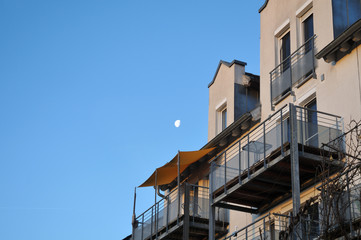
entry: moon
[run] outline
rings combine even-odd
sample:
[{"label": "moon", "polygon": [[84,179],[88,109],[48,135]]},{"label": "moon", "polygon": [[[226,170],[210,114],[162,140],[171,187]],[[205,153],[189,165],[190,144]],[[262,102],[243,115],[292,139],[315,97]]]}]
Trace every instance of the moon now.
[{"label": "moon", "polygon": [[180,126],[181,122],[180,120],[176,120],[174,123],[175,127],[178,128]]}]

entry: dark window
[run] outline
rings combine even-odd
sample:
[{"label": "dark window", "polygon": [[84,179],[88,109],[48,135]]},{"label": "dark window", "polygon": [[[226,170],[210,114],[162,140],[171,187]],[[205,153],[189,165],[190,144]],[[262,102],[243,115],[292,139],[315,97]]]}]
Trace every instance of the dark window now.
[{"label": "dark window", "polygon": [[304,42],[306,43],[305,46],[305,50],[306,54],[308,52],[312,49],[312,41],[310,40],[313,36],[314,35],[313,20],[313,15],[311,15],[303,22],[304,34]]},{"label": "dark window", "polygon": [[361,7],[360,0],[332,0],[333,16],[333,18],[334,38],[336,38],[350,26],[354,23],[361,18]]},{"label": "dark window", "polygon": [[222,130],[224,130],[227,126],[227,110],[226,108],[221,112],[222,116]]},{"label": "dark window", "polygon": [[280,56],[280,60],[282,64],[282,70],[284,71],[290,67],[290,59],[289,57],[291,53],[290,44],[290,32],[289,32],[281,38],[281,43]]},{"label": "dark window", "polygon": [[309,109],[308,111],[307,109],[307,117],[306,122],[307,120],[306,128],[307,132],[306,141],[306,145],[316,147],[318,147],[318,135],[317,112],[317,103],[315,98],[314,100],[313,100],[305,106],[305,107]]}]

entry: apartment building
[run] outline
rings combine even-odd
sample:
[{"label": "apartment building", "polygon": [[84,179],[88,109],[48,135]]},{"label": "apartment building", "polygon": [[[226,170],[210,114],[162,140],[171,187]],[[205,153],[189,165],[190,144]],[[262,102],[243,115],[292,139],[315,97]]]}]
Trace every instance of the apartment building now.
[{"label": "apartment building", "polygon": [[[335,176],[345,168],[345,156],[344,133],[350,120],[361,120],[360,44],[361,40],[361,5],[359,0],[268,0],[259,10],[261,20],[260,49],[260,76],[245,72],[246,62],[235,60],[231,62],[220,61],[213,79],[209,85],[208,141],[201,150],[189,152],[179,152],[172,160],[156,170],[141,186],[154,186],[156,195],[154,205],[144,212],[133,216],[133,239],[285,239],[286,231],[294,239],[312,239],[321,236],[326,231],[320,220],[322,213],[321,202],[309,202],[320,193],[321,175]],[[357,184],[348,193],[349,206],[345,211],[348,217],[343,220],[350,225],[350,238],[356,238],[351,233],[355,227],[354,221],[360,218],[360,198],[353,199],[353,195],[361,195]],[[308,205],[308,222],[294,224],[291,234],[289,227],[302,208]],[[331,147],[327,145],[336,139],[343,139]],[[339,237],[333,227],[335,238]]]},{"label": "apartment building", "polygon": [[[224,206],[231,209],[252,213],[254,222],[234,232],[229,231],[227,239],[278,239],[287,229],[294,216],[300,216],[300,210],[314,197],[319,195],[321,176],[326,171],[331,176],[342,172],[344,168],[344,155],[335,153],[345,151],[345,146],[341,143],[335,148],[329,148],[324,145],[342,137],[346,126],[352,120],[361,120],[361,88],[359,59],[361,15],[360,1],[346,0],[297,0],[293,1],[281,0],[268,0],[259,10],[261,21],[260,48],[260,81],[261,123],[239,139],[237,147],[229,147],[223,153],[225,159],[214,161],[211,168],[211,206]],[[316,202],[308,208],[314,210],[307,215],[315,220],[302,225],[294,226],[293,238],[299,239],[320,237],[328,231],[322,224],[322,202]],[[341,226],[347,229],[350,239],[361,236],[352,233],[356,220],[360,218],[360,201],[359,196],[360,188],[357,183],[352,190],[348,190],[348,206],[340,215],[349,216],[343,219],[350,227]],[[340,237],[336,227],[332,226],[334,235],[330,240]],[[210,239],[214,239],[214,232],[211,225]],[[236,226],[238,220],[229,223]],[[320,165],[328,167],[320,169]]]}]

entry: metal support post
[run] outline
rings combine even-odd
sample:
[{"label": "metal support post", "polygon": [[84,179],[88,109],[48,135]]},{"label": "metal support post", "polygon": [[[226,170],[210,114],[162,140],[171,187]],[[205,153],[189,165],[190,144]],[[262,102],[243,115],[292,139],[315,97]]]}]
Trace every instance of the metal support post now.
[{"label": "metal support post", "polygon": [[209,240],[214,240],[215,238],[215,208],[213,205],[213,187],[214,175],[213,177],[214,162],[212,162],[211,165],[209,179],[210,179],[209,182],[210,187],[209,190]]},{"label": "metal support post", "polygon": [[136,220],[137,222],[135,213],[136,201],[136,187],[134,190],[134,198],[133,209],[132,224],[132,239],[134,240],[134,237],[136,225]]},{"label": "metal support post", "polygon": [[[336,117],[335,121],[336,119],[336,127],[337,131],[339,131],[338,118]],[[338,153],[338,160],[341,160],[341,154],[339,150]]]},{"label": "metal support post", "polygon": [[284,131],[283,127],[284,129],[283,118],[283,107],[280,112],[281,124],[281,154],[283,158],[284,154],[284,137],[283,134],[284,136]]},{"label": "metal support post", "polygon": [[266,131],[265,122],[263,125],[263,141],[264,141],[263,145],[264,149],[263,148],[264,154],[264,168],[267,168],[266,155]]},{"label": "metal support post", "polygon": [[194,221],[194,217],[198,215],[198,197],[199,193],[197,192],[202,191],[202,189],[197,187],[198,186],[194,186],[193,189],[193,223]]},{"label": "metal support post", "polygon": [[[296,109],[294,105],[290,103],[289,107],[290,117],[290,133],[291,139],[290,146],[291,168],[292,191],[293,212],[293,216],[297,216],[298,212],[300,208],[300,190],[299,159],[298,143],[297,130],[297,122]],[[297,239],[297,235],[295,235],[295,239]],[[296,231],[298,230],[297,228]]]},{"label": "metal support post", "polygon": [[241,179],[241,175],[242,171],[241,166],[241,140],[239,140],[238,145],[239,151],[238,153],[239,157],[238,155],[239,165],[239,177],[238,175],[239,179],[239,181],[240,185],[242,181]]},{"label": "metal support post", "polygon": [[315,39],[314,35],[311,40],[312,52],[312,66],[313,66],[312,68],[312,72],[313,76],[312,76],[315,80],[317,77],[315,71],[315,60],[314,45],[314,37]]},{"label": "metal support post", "polygon": [[183,240],[188,240],[189,238],[189,226],[190,228],[189,219],[190,216],[189,211],[190,201],[189,196],[189,186],[187,182],[184,185],[185,190],[184,201],[184,210],[183,227]]},{"label": "metal support post", "polygon": [[248,165],[247,167],[248,171],[247,169],[248,174],[248,178],[250,178],[250,161],[249,157],[250,159],[249,148],[250,150],[249,141],[249,133],[247,136],[247,157]]},{"label": "metal support post", "polygon": [[157,187],[158,189],[157,182],[157,171],[156,169],[155,176],[155,188],[154,186],[155,192],[155,199],[154,197],[155,202],[154,206],[155,210],[154,216],[155,220],[154,218],[155,222],[154,220],[155,224],[154,225],[155,229],[156,239],[158,239],[157,232],[158,228],[157,223],[158,223],[157,218]]},{"label": "metal support post", "polygon": [[170,197],[169,194],[166,198],[167,202],[167,208],[166,212],[167,210],[166,221],[166,232],[168,233],[169,218],[169,207],[170,203],[169,198]]},{"label": "metal support post", "polygon": [[[303,119],[303,111],[305,110],[301,109],[300,110],[300,120],[301,118],[300,124],[301,130],[300,128],[301,137],[302,153],[303,156],[304,152],[304,145],[305,143],[304,138],[304,134],[303,130],[304,128],[305,130],[304,125],[306,122],[305,120],[307,119]],[[306,116],[306,112],[304,115]]]},{"label": "metal support post", "polygon": [[272,92],[272,71],[270,74],[270,98],[271,106],[271,110],[274,111],[273,99]]},{"label": "metal support post", "polygon": [[224,153],[224,192],[226,195],[227,191],[227,186],[226,188],[227,180],[227,163],[226,154],[226,150]]},{"label": "metal support post", "polygon": [[177,212],[177,224],[179,224],[180,212],[180,197],[181,199],[180,192],[180,152],[178,149],[177,164],[177,176],[178,194]]},{"label": "metal support post", "polygon": [[144,239],[144,213],[142,216],[142,226],[141,239]]},{"label": "metal support post", "polygon": [[152,206],[151,220],[151,236],[153,236],[153,212],[154,208]]}]

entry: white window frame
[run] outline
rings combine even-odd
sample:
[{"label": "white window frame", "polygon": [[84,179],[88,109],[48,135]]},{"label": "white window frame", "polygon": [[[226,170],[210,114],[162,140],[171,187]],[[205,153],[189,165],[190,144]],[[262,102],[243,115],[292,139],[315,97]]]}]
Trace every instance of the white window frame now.
[{"label": "white window frame", "polygon": [[[299,47],[304,44],[305,44],[304,35],[304,21],[313,14],[312,8],[311,7],[305,14],[298,18],[298,22],[297,20],[299,26],[298,37],[298,47]],[[314,22],[314,17],[313,20]]]},{"label": "white window frame", "polygon": [[[290,33],[290,20],[288,19],[282,23],[275,31],[274,33],[275,41],[275,66],[277,66],[281,63],[280,58],[281,60],[280,52],[282,45],[282,38],[288,33]],[[290,47],[292,48],[291,43],[290,42]],[[292,49],[291,50],[291,55],[292,53]],[[291,40],[291,35],[290,38]]]},{"label": "white window frame", "polygon": [[[222,126],[222,114],[224,110],[227,110],[227,112],[226,114],[228,114],[227,105],[227,101],[225,98],[221,103],[216,106],[216,135],[223,131]],[[226,122],[228,116],[226,115]],[[227,126],[227,121],[226,123],[226,128]]]}]

